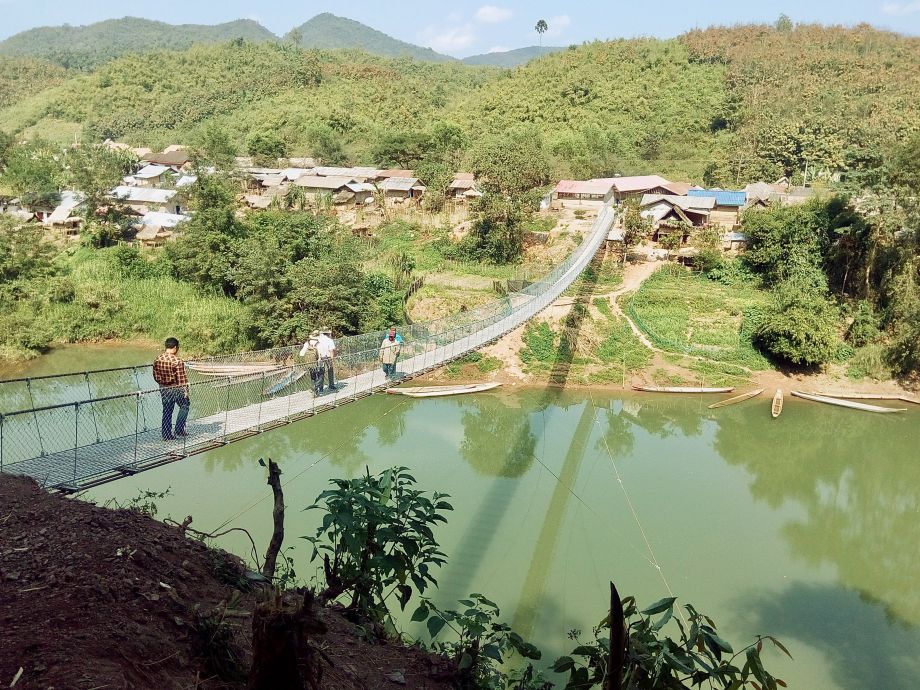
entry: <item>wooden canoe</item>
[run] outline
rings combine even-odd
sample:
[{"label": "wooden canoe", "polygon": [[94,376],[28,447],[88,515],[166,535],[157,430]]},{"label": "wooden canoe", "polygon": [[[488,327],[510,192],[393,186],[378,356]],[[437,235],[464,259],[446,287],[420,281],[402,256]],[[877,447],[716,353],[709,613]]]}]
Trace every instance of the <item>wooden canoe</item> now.
[{"label": "wooden canoe", "polygon": [[713,409],[732,405],[760,395],[765,390],[761,388],[746,392],[730,398],[715,403],[708,406],[709,409]]},{"label": "wooden canoe", "polygon": [[894,413],[904,411],[907,408],[892,408],[866,404],[835,398],[828,397],[811,393],[806,393],[799,391],[792,391],[792,395],[801,398],[813,401],[859,410],[878,413]]},{"label": "wooden canoe", "polygon": [[896,394],[859,393],[841,393],[816,391],[814,394],[824,397],[844,399],[852,399],[857,400],[861,399],[878,400],[899,400],[903,397]]},{"label": "wooden canoe", "polygon": [[779,417],[783,409],[783,403],[784,401],[782,389],[777,389],[772,400],[771,410],[771,414],[774,419]]},{"label": "wooden canoe", "polygon": [[500,383],[494,382],[488,383],[472,384],[460,386],[454,386],[450,385],[442,386],[420,387],[409,387],[402,389],[388,389],[387,393],[401,394],[406,396],[418,398],[446,396],[481,392],[493,389],[501,385]]},{"label": "wooden canoe", "polygon": [[391,394],[422,393],[444,391],[450,389],[463,390],[475,388],[484,384],[478,383],[473,384],[451,384],[428,386],[417,386],[395,387],[386,389],[386,393]]},{"label": "wooden canoe", "polygon": [[187,368],[204,375],[213,376],[232,376],[261,373],[276,371],[285,368],[281,365],[272,363],[246,364],[216,364],[190,362],[186,363]]},{"label": "wooden canoe", "polygon": [[668,387],[646,386],[633,386],[634,390],[638,391],[662,393],[704,394],[723,393],[733,392],[734,387]]}]

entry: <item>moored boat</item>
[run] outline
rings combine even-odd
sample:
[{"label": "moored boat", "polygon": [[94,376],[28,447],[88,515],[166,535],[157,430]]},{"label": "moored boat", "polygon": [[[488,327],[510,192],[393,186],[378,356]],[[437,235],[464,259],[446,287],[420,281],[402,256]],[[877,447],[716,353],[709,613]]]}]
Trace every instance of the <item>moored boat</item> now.
[{"label": "moored boat", "polygon": [[744,401],[757,396],[762,393],[764,389],[761,388],[746,392],[712,404],[708,406],[709,409],[713,409],[732,405]]},{"label": "moored boat", "polygon": [[266,373],[280,370],[284,368],[283,366],[275,363],[267,363],[245,364],[240,363],[232,364],[222,364],[191,362],[186,362],[187,368],[200,374],[210,376],[240,376],[248,374],[253,374]]},{"label": "moored boat", "polygon": [[646,392],[669,393],[700,394],[726,393],[734,391],[734,387],[668,387],[646,386],[633,386],[633,390]]},{"label": "moored boat", "polygon": [[784,401],[782,389],[777,389],[772,400],[771,410],[771,414],[774,419],[779,417],[783,409],[783,405]]},{"label": "moored boat", "polygon": [[898,400],[903,399],[901,395],[896,394],[848,392],[836,393],[838,392],[829,392],[817,391],[812,394],[824,397],[843,399],[849,399],[858,400],[862,399],[877,400]]},{"label": "moored boat", "polygon": [[488,383],[454,385],[432,386],[425,386],[387,389],[386,392],[392,394],[399,394],[417,398],[446,396],[480,392],[494,389],[502,384],[495,382],[486,382]]},{"label": "moored boat", "polygon": [[905,411],[907,408],[894,408],[872,405],[819,395],[812,393],[807,393],[799,391],[792,391],[792,395],[801,398],[809,400],[847,408],[877,413],[893,413]]}]

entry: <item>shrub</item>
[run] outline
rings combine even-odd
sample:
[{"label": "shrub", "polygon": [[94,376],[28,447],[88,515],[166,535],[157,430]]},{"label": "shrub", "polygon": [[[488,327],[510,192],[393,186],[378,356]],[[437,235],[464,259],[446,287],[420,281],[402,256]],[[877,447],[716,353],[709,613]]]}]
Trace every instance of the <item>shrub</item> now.
[{"label": "shrub", "polygon": [[836,353],[839,340],[837,333],[838,311],[823,293],[806,289],[790,282],[785,282],[775,290],[773,304],[766,309],[762,321],[755,334],[755,341],[762,349],[780,359],[796,364],[811,366],[819,365],[830,361]]},{"label": "shrub", "polygon": [[429,498],[415,487],[416,481],[405,467],[395,467],[373,477],[369,473],[356,479],[332,479],[335,488],[322,492],[307,510],[321,509],[326,513],[314,536],[304,538],[314,545],[311,561],[322,556],[326,588],[320,595],[321,600],[331,600],[344,594],[352,598],[348,609],[359,617],[381,623],[389,619],[385,590],[393,587],[400,606],[404,609],[412,594],[412,584],[418,593],[424,593],[429,585],[438,584],[431,574],[431,566],[442,566],[447,558],[439,549],[431,528],[438,522],[446,522],[443,512],[453,508],[445,499],[447,495],[436,492]]},{"label": "shrub", "polygon": [[871,304],[864,300],[859,302],[855,311],[853,320],[846,333],[846,338],[849,343],[856,347],[861,347],[868,344],[876,339],[880,335],[879,326],[879,321],[872,308]]}]

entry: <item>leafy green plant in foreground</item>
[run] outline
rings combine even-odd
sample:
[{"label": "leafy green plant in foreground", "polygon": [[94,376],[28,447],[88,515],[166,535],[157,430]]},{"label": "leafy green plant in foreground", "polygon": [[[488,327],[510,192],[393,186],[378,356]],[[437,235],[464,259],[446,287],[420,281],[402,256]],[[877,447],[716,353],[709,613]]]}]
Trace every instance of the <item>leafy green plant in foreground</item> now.
[{"label": "leafy green plant in foreground", "polygon": [[431,498],[414,488],[416,481],[405,467],[395,467],[372,477],[369,472],[359,478],[330,480],[335,488],[322,492],[307,510],[324,510],[325,514],[314,536],[302,537],[313,544],[312,561],[322,556],[326,588],[319,596],[321,601],[329,601],[347,594],[350,598],[349,611],[357,617],[380,623],[390,622],[386,601],[393,592],[403,610],[412,596],[413,586],[418,593],[424,593],[429,585],[438,584],[431,574],[432,567],[446,564],[446,555],[440,551],[431,528],[438,522],[447,522],[442,512],[454,509],[445,499],[448,495],[434,492]]},{"label": "leafy green plant in foreground", "polygon": [[[633,596],[622,600],[627,643],[622,687],[631,690],[678,690],[694,687],[728,690],[774,690],[787,684],[764,669],[760,656],[764,640],[768,640],[789,657],[789,651],[773,636],[758,636],[751,644],[737,652],[717,634],[715,622],[688,604],[684,606],[687,616],[683,621],[680,612],[675,616],[673,596],[665,598],[639,611]],[[608,615],[593,631],[594,641],[576,646],[571,654],[557,659],[553,666],[553,671],[569,674],[565,690],[579,690],[600,686],[613,670],[610,666],[610,619]],[[670,622],[680,630],[677,638],[667,636],[663,631]],[[570,631],[570,638],[577,641],[581,631]],[[743,654],[744,662],[740,667],[736,661]]]},{"label": "leafy green plant in foreground", "polygon": [[[528,665],[525,669],[506,675],[494,665],[503,663],[515,653],[526,659],[539,660],[542,655],[539,649],[527,642],[506,624],[497,621],[500,611],[497,605],[481,594],[475,593],[457,602],[466,609],[462,611],[440,609],[428,599],[424,599],[413,614],[412,620],[418,622],[425,621],[432,640],[431,649],[446,656],[456,664],[459,672],[458,686],[464,690],[513,687],[520,690],[553,687]],[[435,641],[445,627],[454,633],[454,639]]]}]

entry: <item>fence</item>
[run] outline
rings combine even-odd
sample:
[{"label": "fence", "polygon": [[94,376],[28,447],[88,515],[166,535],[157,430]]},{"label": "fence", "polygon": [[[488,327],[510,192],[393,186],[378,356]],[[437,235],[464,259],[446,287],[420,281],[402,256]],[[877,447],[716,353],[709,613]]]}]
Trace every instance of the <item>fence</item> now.
[{"label": "fence", "polygon": [[[11,386],[31,402],[43,395],[77,398],[0,413],[0,471],[30,475],[44,485],[64,490],[74,490],[146,469],[294,421],[365,396],[391,385],[377,361],[384,330],[339,339],[333,371],[339,386],[326,395],[315,396],[308,366],[299,359],[299,345],[213,357],[203,361],[214,364],[260,365],[264,371],[213,378],[196,377],[190,384],[191,409],[186,437],[164,443],[161,437],[161,392],[153,383],[149,365],[0,383],[0,388]],[[579,275],[602,244],[615,213],[605,207],[588,236],[570,256],[539,281],[485,305],[430,322],[409,325],[401,329],[404,342],[397,367],[401,376],[411,377],[440,366],[478,348],[521,325],[555,300]],[[133,385],[133,390],[118,390]]]}]

